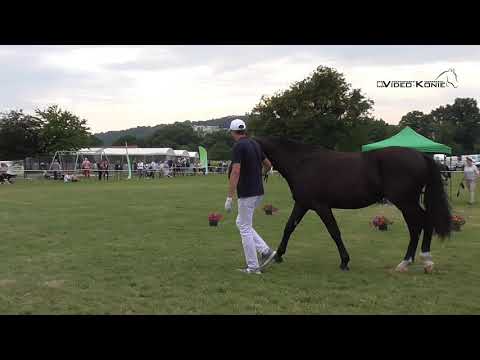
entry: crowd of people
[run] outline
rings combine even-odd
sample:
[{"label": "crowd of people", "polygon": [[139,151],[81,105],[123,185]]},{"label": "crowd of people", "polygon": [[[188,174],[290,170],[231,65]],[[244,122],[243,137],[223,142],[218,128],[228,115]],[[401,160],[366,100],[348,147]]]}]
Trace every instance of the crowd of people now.
[{"label": "crowd of people", "polygon": [[[131,165],[134,176],[141,178],[151,178],[170,177],[192,175],[205,175],[206,169],[199,164],[198,160],[194,160],[184,157],[179,157],[162,161],[156,161],[153,158],[152,161],[134,160]],[[95,176],[99,181],[103,180],[108,181],[113,173],[114,178],[118,180],[125,176],[128,171],[128,167],[127,163],[120,162],[110,163],[107,158],[92,161],[86,156],[80,166],[81,172],[85,180]],[[63,170],[58,159],[54,159],[48,170],[44,169],[44,177],[49,179],[58,180],[65,180],[65,175],[72,171]],[[226,173],[230,162],[224,161],[208,161],[208,173]],[[77,176],[74,181],[79,181]],[[68,178],[69,182],[72,179]]]},{"label": "crowd of people", "polygon": [[12,184],[16,176],[10,168],[6,163],[0,163],[0,184]]}]

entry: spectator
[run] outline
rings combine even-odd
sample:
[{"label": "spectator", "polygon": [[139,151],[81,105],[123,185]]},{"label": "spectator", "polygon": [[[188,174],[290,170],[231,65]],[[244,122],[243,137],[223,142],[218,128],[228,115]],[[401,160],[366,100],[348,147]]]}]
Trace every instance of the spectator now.
[{"label": "spectator", "polygon": [[100,161],[96,163],[97,170],[98,180],[101,180],[103,173],[102,165],[102,161]]},{"label": "spectator", "polygon": [[170,173],[170,167],[168,163],[169,162],[164,162],[163,165],[163,172],[164,176],[168,177],[172,177]]},{"label": "spectator", "polygon": [[103,174],[104,181],[105,180],[109,180],[109,164],[107,159],[103,159],[101,162],[101,166],[100,167]]},{"label": "spectator", "polygon": [[57,159],[55,159],[51,165],[51,170],[53,171],[54,179],[55,180],[57,180],[58,179],[60,174],[59,173],[61,169],[60,163],[59,163]]},{"label": "spectator", "polygon": [[9,166],[5,163],[1,163],[0,166],[0,184],[12,184],[12,183],[11,179],[16,177],[16,175],[11,171]]},{"label": "spectator", "polygon": [[162,165],[161,161],[157,162],[156,163],[155,169],[154,169],[157,174],[158,178],[162,177],[161,176]]},{"label": "spectator", "polygon": [[150,164],[150,175],[153,180],[155,177],[155,172],[157,167],[157,163],[153,160],[152,161]]},{"label": "spectator", "polygon": [[143,177],[144,167],[144,163],[141,161],[140,160],[137,164],[137,169],[139,177]]},{"label": "spectator", "polygon": [[122,165],[118,162],[115,165],[115,179],[118,180],[121,178]]},{"label": "spectator", "polygon": [[90,172],[92,165],[88,158],[84,158],[84,162],[83,160],[82,165],[83,173],[84,177],[89,178],[90,178]]},{"label": "spectator", "polygon": [[63,179],[65,183],[68,182],[78,182],[79,180],[74,174],[70,175],[66,174]]},{"label": "spectator", "polygon": [[464,167],[464,180],[466,184],[468,191],[469,189],[470,196],[469,205],[473,205],[475,201],[475,189],[476,181],[479,175],[479,171],[477,167],[473,164],[473,160],[469,157],[467,157],[466,160],[466,164]]}]

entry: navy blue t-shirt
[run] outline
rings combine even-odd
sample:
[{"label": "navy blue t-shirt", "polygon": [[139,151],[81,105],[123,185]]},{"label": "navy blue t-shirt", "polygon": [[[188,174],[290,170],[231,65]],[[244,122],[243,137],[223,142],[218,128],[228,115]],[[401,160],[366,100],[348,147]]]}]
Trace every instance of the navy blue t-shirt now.
[{"label": "navy blue t-shirt", "polygon": [[262,151],[258,143],[248,138],[241,138],[235,145],[233,149],[232,165],[237,163],[240,164],[240,175],[237,187],[237,192],[238,198],[243,198],[247,197],[263,195],[264,193],[262,178],[262,163],[266,156]]}]

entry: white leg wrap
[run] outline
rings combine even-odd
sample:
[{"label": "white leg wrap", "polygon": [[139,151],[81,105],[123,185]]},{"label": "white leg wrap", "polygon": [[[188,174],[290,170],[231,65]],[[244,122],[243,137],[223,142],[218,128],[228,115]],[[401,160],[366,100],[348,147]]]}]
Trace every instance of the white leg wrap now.
[{"label": "white leg wrap", "polygon": [[411,260],[403,260],[402,262],[398,264],[395,270],[398,272],[404,272],[408,271],[408,267],[411,263]]}]

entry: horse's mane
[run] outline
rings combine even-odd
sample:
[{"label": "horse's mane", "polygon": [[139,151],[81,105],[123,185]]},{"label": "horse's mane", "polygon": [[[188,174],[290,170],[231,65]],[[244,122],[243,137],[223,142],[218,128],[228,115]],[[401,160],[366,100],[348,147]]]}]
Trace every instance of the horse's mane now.
[{"label": "horse's mane", "polygon": [[325,151],[327,150],[323,146],[316,144],[308,144],[300,142],[296,140],[290,139],[284,137],[274,136],[269,137],[260,137],[260,139],[264,139],[274,146],[278,148],[282,148],[288,152],[295,153],[301,153],[310,154],[314,152]]}]

